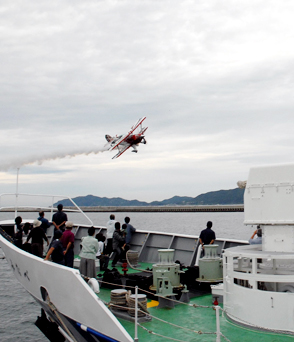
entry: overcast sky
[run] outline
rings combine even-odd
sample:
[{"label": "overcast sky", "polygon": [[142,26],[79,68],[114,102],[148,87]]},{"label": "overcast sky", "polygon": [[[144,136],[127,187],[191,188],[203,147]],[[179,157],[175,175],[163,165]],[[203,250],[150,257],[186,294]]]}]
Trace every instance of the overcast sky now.
[{"label": "overcast sky", "polygon": [[[11,0],[0,4],[0,65],[1,141],[0,192],[15,192],[16,170],[20,165],[19,192],[27,192],[76,196],[91,194],[102,197],[120,197],[145,201],[162,200],[176,195],[193,197],[211,191],[235,188],[237,180],[246,180],[250,167],[259,165],[293,162],[294,148],[294,44],[294,1],[247,0],[229,1],[165,1],[100,1],[94,0],[72,1],[24,1]],[[137,154],[127,151],[119,159],[111,160],[116,151],[99,153],[106,142],[105,134],[113,135],[126,133],[137,119],[146,115],[146,145],[141,145]]]}]

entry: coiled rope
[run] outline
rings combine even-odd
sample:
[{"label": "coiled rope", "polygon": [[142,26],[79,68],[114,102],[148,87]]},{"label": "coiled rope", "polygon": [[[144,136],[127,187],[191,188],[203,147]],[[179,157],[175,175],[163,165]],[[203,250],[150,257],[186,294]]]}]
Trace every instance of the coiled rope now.
[{"label": "coiled rope", "polygon": [[[204,332],[201,330],[196,330],[181,326],[164,320],[150,314],[149,312],[145,310],[145,300],[142,304],[139,300],[138,303],[138,315],[147,315],[153,319],[157,320],[162,323],[172,326],[178,329],[180,329],[200,335],[216,335],[216,332]],[[163,335],[150,330],[138,323],[139,327],[151,334],[165,339],[180,342],[187,342],[185,341]],[[207,308],[214,309],[216,306],[207,306],[195,304],[191,304],[185,303],[172,299],[161,297],[167,299],[168,299],[174,302],[194,308]],[[110,307],[114,307],[121,310],[125,310],[126,308],[125,306],[121,306],[110,302],[103,301],[106,306]],[[130,315],[135,316],[135,305],[133,302],[128,309]],[[130,288],[134,289],[136,287],[109,283],[103,281],[103,283],[117,286]],[[150,293],[148,294],[154,295],[154,294],[145,290],[139,288],[138,290],[141,292]],[[231,342],[230,340],[221,333],[221,335],[227,342]],[[125,290],[128,302],[128,296],[132,292]],[[146,309],[147,310],[147,298],[146,300]],[[162,296],[157,296],[160,297]]]},{"label": "coiled rope", "polygon": [[132,256],[132,257],[129,255],[136,254],[130,251],[127,251],[126,254],[126,259],[128,264],[130,268],[135,270],[144,272],[149,273],[153,274],[152,273],[154,272],[147,270],[141,269],[137,267],[135,267],[131,262],[131,260],[136,266],[137,265],[137,261],[136,264],[135,263],[134,261],[136,261],[136,256]]},{"label": "coiled rope", "polygon": [[[146,316],[146,312],[150,317],[147,307],[147,300],[146,295],[139,295],[137,302],[138,304],[138,317],[144,317]],[[127,301],[129,309],[128,312],[130,316],[134,317],[135,315],[136,300],[135,295],[131,295],[130,292],[129,292],[127,296]]]},{"label": "coiled rope", "polygon": [[134,267],[136,267],[138,264],[139,259],[139,255],[137,251],[128,250],[126,254],[128,257],[128,263]]},{"label": "coiled rope", "polygon": [[[202,305],[185,303],[178,300],[166,297],[160,295],[156,295],[157,297],[174,302],[175,303],[184,305],[195,308],[207,308],[212,309],[216,306],[213,305],[207,306]],[[135,287],[133,286],[117,284],[112,283],[104,281],[105,280],[98,280],[101,284],[105,284],[124,288],[135,289]],[[143,289],[137,289],[141,292],[143,292],[152,296],[154,296],[154,293],[151,292]]]},{"label": "coiled rope", "polygon": [[128,291],[123,289],[118,289],[116,290],[112,290],[111,293],[110,304],[112,304],[114,306],[120,307],[120,310],[125,311],[127,311],[127,297]]}]

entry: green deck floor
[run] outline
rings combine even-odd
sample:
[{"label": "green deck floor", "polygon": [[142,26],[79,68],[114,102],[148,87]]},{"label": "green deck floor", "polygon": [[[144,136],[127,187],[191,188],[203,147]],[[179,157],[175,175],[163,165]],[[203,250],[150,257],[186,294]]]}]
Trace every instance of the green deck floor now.
[{"label": "green deck floor", "polygon": [[[197,341],[203,341],[207,342],[216,341],[216,335],[211,333],[216,332],[216,314],[212,307],[212,295],[205,295],[200,297],[196,297],[190,300],[189,304],[194,304],[204,306],[210,306],[210,308],[196,308],[182,304],[176,305],[173,309],[152,307],[148,309],[151,315],[173,324],[193,330],[210,334],[201,334],[179,328],[154,319],[150,322],[141,323],[141,325],[150,331],[149,333],[138,326],[138,334],[139,342],[148,342],[167,341],[169,340],[151,333],[152,332],[165,336],[169,337],[175,340],[188,342]],[[288,335],[276,334],[242,327],[230,321],[224,315],[220,310],[220,328],[223,335],[231,342],[239,341],[246,342],[285,342],[294,341],[294,336]],[[135,328],[133,323],[123,319],[119,318],[119,320],[131,336],[134,338],[134,332]],[[110,289],[102,287],[99,296],[103,300],[109,303],[110,297]],[[145,269],[152,265],[142,263],[140,268]],[[130,269],[127,273],[134,273],[135,271]],[[121,272],[122,268],[118,265],[117,269]],[[222,336],[221,341],[227,341]]]}]

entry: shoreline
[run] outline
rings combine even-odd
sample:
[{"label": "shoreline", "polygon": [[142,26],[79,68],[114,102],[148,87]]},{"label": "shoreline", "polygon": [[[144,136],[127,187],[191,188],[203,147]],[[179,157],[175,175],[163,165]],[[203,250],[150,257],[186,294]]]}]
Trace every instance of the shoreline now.
[{"label": "shoreline", "polygon": [[[81,206],[80,209],[85,212],[244,212],[244,204],[238,205],[206,205],[188,206],[190,205],[182,206],[118,206],[97,206],[93,207],[89,206]],[[41,208],[36,207],[34,208],[18,208],[17,212],[37,212],[41,210],[46,212],[50,212],[50,210],[45,210]],[[71,207],[64,206],[63,210],[69,212],[75,208]],[[16,210],[12,208],[3,210],[2,212],[13,212]]]}]

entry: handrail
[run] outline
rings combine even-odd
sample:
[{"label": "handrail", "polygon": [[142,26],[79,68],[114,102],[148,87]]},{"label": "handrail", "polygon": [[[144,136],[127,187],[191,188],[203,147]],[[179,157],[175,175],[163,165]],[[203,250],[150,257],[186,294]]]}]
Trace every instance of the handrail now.
[{"label": "handrail", "polygon": [[[93,222],[92,221],[75,202],[71,198],[67,196],[57,195],[33,194],[25,193],[3,193],[1,194],[0,195],[0,211],[4,211],[6,209],[15,209],[15,216],[17,216],[17,213],[18,209],[32,209],[36,208],[44,210],[50,210],[52,215],[52,213],[57,210],[53,207],[53,205],[57,198],[66,199],[70,201],[74,206],[77,209],[66,209],[66,211],[79,213],[83,215],[90,224],[92,226],[93,226]],[[20,202],[20,197],[23,196],[31,197],[46,198],[52,198],[51,205],[46,206],[42,205],[23,205],[19,204]],[[2,201],[4,197],[8,197],[9,196],[13,196],[16,200],[15,205],[2,206]]]}]

